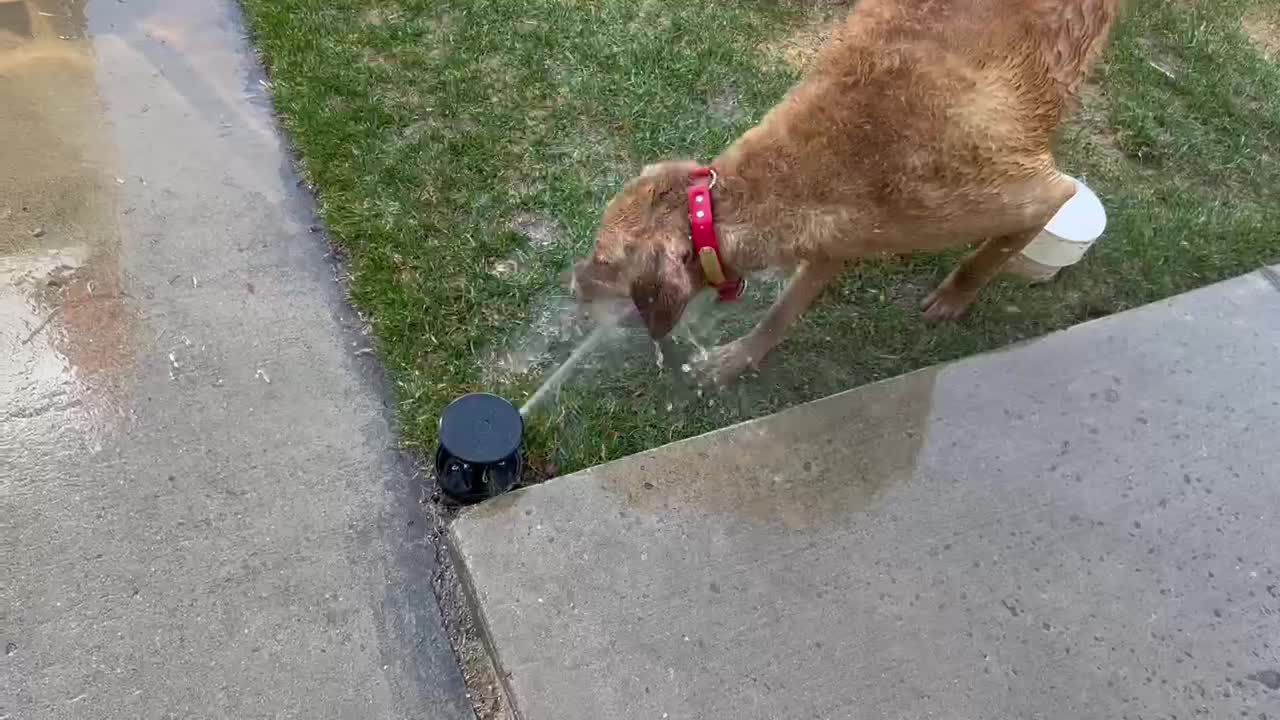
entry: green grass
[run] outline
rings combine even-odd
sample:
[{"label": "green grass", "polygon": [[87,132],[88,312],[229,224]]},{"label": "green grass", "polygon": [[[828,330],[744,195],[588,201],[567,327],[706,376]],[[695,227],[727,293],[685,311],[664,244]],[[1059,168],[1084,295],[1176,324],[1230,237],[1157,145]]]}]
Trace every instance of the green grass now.
[{"label": "green grass", "polygon": [[[396,380],[406,443],[429,450],[441,407],[461,392],[485,389],[519,400],[536,388],[549,362],[565,356],[574,341],[558,331],[532,371],[521,375],[494,361],[507,350],[543,350],[531,326],[560,307],[558,274],[588,247],[599,211],[624,178],[655,159],[680,156],[709,159],[763,114],[798,76],[768,47],[834,10],[829,3],[683,3],[664,0],[244,0],[252,31],[270,70],[277,110],[299,151],[302,171],[317,190],[324,222],[351,262],[353,300],[371,320],[382,356]],[[527,439],[532,479],[582,467],[908,370],[983,351],[1239,274],[1280,258],[1280,68],[1265,60],[1239,29],[1251,0],[1147,0],[1121,22],[1085,108],[1061,135],[1063,169],[1087,179],[1109,207],[1109,232],[1082,263],[1045,288],[1000,281],[988,290],[968,320],[939,328],[923,324],[915,303],[944,275],[955,256],[865,263],[816,305],[763,372],[719,393],[700,393],[684,379],[677,350],[660,369],[648,341],[632,335],[610,345],[532,425]],[[758,283],[747,305],[699,312],[688,333],[707,343],[746,330],[777,285]]]}]

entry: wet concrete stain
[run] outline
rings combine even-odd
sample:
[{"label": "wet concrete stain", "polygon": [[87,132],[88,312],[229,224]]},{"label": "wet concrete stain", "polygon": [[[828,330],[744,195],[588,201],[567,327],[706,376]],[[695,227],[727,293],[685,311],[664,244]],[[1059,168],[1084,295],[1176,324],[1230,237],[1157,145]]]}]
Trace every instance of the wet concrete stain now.
[{"label": "wet concrete stain", "polygon": [[89,245],[96,240],[96,229],[110,214],[110,189],[105,185],[104,138],[101,125],[101,108],[96,89],[92,48],[82,37],[83,27],[73,30],[52,22],[37,5],[28,5],[28,13],[34,20],[33,38],[20,39],[0,28],[0,129],[0,224],[0,254],[13,255],[41,248]]},{"label": "wet concrete stain", "polygon": [[[27,0],[0,3],[0,462],[39,467],[38,459],[98,449],[118,409],[132,362],[130,325],[145,309],[123,289],[118,218],[138,208],[117,206],[124,187],[147,184],[146,178],[115,173],[104,103],[98,94],[97,55],[144,60],[175,95],[184,99],[200,122],[247,128],[259,137],[274,137],[260,114],[247,112],[241,100],[266,101],[262,79],[251,74],[238,86],[229,84],[207,68],[234,63],[234,52],[211,33],[192,32],[181,3],[133,2],[111,13],[120,22],[100,23],[90,35],[85,0]],[[229,173],[237,180],[248,181],[250,170],[229,159]],[[254,151],[251,143],[226,144],[228,151],[249,157]]]},{"label": "wet concrete stain", "polygon": [[[87,38],[83,2],[30,1],[6,4],[0,19],[0,105],[0,149],[0,464],[32,468],[25,481],[34,483],[50,458],[99,449],[120,391],[123,372],[129,364],[128,319],[120,284],[119,240],[115,219],[115,183],[111,171],[111,151],[96,85],[93,49]],[[11,489],[0,475],[0,494]]]},{"label": "wet concrete stain", "polygon": [[[755,522],[776,523],[791,529],[812,528],[872,509],[891,486],[912,479],[925,441],[937,369],[914,372],[897,382],[862,387],[855,403],[839,396],[820,402],[815,413],[813,406],[719,434],[719,442],[731,448],[703,448],[695,453],[666,451],[652,454],[639,469],[633,464],[625,475],[614,475],[599,467],[592,474],[606,477],[603,487],[622,496],[633,512],[662,514],[686,507],[731,514]],[[732,467],[721,466],[727,457]]]},{"label": "wet concrete stain", "polygon": [[33,37],[33,30],[30,10],[26,3],[20,2],[14,3],[0,3],[0,32],[8,32],[20,39]]},{"label": "wet concrete stain", "polygon": [[[706,437],[689,440],[590,469],[587,474],[605,490],[620,497],[626,509],[620,515],[636,522],[665,522],[668,514],[689,511],[723,513],[744,521],[781,526],[790,529],[810,529],[842,520],[850,514],[871,511],[890,488],[914,477],[921,451],[928,436],[929,415],[938,368],[929,368],[909,374],[895,382],[877,383],[859,388],[856,403],[849,402],[849,395],[838,395],[749,424],[712,433],[714,444],[706,445]],[[476,518],[497,517],[521,501],[516,492],[495,498],[468,510]]]}]

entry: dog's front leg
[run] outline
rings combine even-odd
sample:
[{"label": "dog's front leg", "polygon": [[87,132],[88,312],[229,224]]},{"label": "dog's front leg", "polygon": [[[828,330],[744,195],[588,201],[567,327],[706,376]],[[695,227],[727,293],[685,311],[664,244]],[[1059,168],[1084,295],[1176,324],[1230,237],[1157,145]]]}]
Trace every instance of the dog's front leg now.
[{"label": "dog's front leg", "polygon": [[721,386],[732,381],[749,367],[756,367],[785,337],[790,328],[829,283],[845,269],[847,262],[840,260],[824,260],[817,262],[804,262],[794,273],[784,291],[775,301],[766,314],[749,334],[732,342],[713,349],[699,362],[699,370],[705,380]]}]

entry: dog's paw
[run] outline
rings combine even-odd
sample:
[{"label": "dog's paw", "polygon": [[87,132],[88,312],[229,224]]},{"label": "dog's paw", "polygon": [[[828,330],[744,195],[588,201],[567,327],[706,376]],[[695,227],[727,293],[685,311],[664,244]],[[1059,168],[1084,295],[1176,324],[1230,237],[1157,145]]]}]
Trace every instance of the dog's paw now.
[{"label": "dog's paw", "polygon": [[708,385],[723,386],[730,384],[748,369],[756,367],[759,358],[754,357],[750,344],[740,339],[733,342],[719,346],[707,352],[696,362],[694,370],[700,383]]},{"label": "dog's paw", "polygon": [[977,292],[965,292],[957,289],[948,282],[945,282],[926,297],[921,306],[924,312],[925,319],[930,322],[957,321],[965,315],[977,296]]}]

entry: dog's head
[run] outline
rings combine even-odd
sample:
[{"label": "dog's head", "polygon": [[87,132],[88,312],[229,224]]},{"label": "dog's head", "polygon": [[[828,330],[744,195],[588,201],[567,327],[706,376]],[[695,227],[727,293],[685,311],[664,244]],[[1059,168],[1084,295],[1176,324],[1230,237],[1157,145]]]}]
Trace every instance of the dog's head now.
[{"label": "dog's head", "polygon": [[693,253],[689,233],[686,192],[696,163],[685,161],[670,161],[648,166],[639,177],[631,179],[609,203],[604,213],[591,255],[578,261],[572,274],[571,287],[579,301],[614,316],[625,312],[621,306],[634,305],[652,337],[658,339],[667,336],[677,323],[694,293],[706,284]]}]

